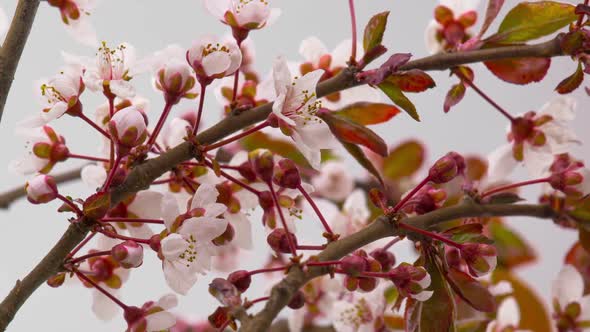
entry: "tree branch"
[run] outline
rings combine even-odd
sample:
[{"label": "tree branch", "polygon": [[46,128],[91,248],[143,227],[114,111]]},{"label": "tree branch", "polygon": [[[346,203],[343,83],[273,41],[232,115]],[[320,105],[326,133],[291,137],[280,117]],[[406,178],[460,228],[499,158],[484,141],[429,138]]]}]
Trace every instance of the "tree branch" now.
[{"label": "tree branch", "polygon": [[[23,186],[18,187],[14,188],[0,194],[0,209],[8,209],[13,202],[17,200],[26,196],[26,193]],[[78,168],[74,169],[53,175],[56,184],[60,184],[68,182],[75,180],[80,179],[81,171],[83,167]]]},{"label": "tree branch", "polygon": [[[0,331],[4,331],[20,307],[34,291],[58,270],[66,256],[85,236],[91,228],[93,221],[85,220],[80,224],[72,224],[56,245],[38,265],[20,282],[15,287],[0,305]],[[430,70],[444,70],[458,65],[495,59],[528,56],[539,56],[546,57],[563,55],[557,38],[547,42],[535,45],[514,46],[447,54],[440,54],[408,62],[401,70],[417,69]],[[134,168],[123,183],[111,191],[111,203],[114,205],[140,190],[149,188],[150,183],[180,163],[191,159],[200,154],[194,143],[185,142],[155,158],[150,159]],[[278,285],[273,288],[273,298],[266,305],[265,309],[242,327],[243,331],[265,331],[269,326],[271,321],[287,303],[291,295],[307,280],[325,273],[325,269],[315,268],[306,273],[296,268]],[[233,113],[196,137],[199,144],[211,144],[233,133],[266,119],[272,109],[272,102],[246,111]],[[363,231],[333,243],[320,254],[321,260],[336,259],[379,238],[396,234],[392,226],[386,218],[379,218]],[[480,215],[484,213],[498,214],[503,211],[511,211],[519,215],[527,215],[542,216],[549,212],[544,208],[533,206],[528,210],[520,211],[528,205],[511,206],[507,207],[499,206],[487,206],[483,212],[479,206],[473,206],[457,212],[454,207],[434,212],[445,218],[458,218],[466,215]],[[318,97],[359,85],[355,78],[355,73],[350,69],[344,69],[338,75],[319,84],[316,90]],[[430,217],[423,216],[410,219],[418,224],[430,222]]]},{"label": "tree branch", "polygon": [[[469,203],[437,210],[427,214],[404,219],[403,222],[425,230],[442,222],[460,218],[491,216],[532,216],[540,218],[548,218],[553,217],[554,213],[550,206],[544,205],[513,205],[509,204],[495,205],[481,205],[473,203]],[[273,287],[270,296],[264,307],[258,314],[243,321],[239,331],[246,332],[266,331],[274,319],[289,302],[291,298],[305,283],[319,276],[328,274],[330,268],[324,267],[310,267],[305,270],[293,267],[282,281]],[[395,222],[382,215],[364,229],[340,240],[331,243],[318,256],[319,261],[327,261],[336,260],[366,245],[382,238],[409,234],[405,231],[396,227]]]},{"label": "tree branch", "polygon": [[0,51],[0,122],[2,117],[4,108],[18,64],[27,40],[40,2],[40,0],[20,0],[18,4],[8,32]]}]

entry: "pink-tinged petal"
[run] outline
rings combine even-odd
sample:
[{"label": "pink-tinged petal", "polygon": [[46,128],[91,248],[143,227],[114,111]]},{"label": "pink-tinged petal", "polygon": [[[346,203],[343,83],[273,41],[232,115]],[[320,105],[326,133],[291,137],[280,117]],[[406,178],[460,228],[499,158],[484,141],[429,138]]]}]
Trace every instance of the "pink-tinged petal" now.
[{"label": "pink-tinged petal", "polygon": [[36,157],[36,156],[28,154],[19,159],[13,160],[10,162],[8,167],[11,172],[16,174],[27,175],[37,172],[43,168],[46,164],[45,160]]},{"label": "pink-tinged petal", "polygon": [[98,92],[102,92],[103,86],[103,80],[99,74],[96,70],[88,70],[84,73],[83,80],[85,84],[91,91]]},{"label": "pink-tinged petal", "polygon": [[69,24],[65,25],[67,32],[78,42],[87,46],[93,47],[97,47],[99,44],[97,37],[96,32],[89,19],[85,16],[81,15],[79,19],[75,20],[70,20]]},{"label": "pink-tinged petal", "polygon": [[497,320],[497,328],[501,330],[508,327],[518,327],[520,320],[520,310],[516,301],[513,297],[509,297],[504,299],[498,308],[496,322]]},{"label": "pink-tinged petal", "polygon": [[172,309],[178,305],[178,299],[176,295],[172,294],[168,294],[163,296],[158,300],[156,304],[163,309],[166,310]]},{"label": "pink-tinged petal", "polygon": [[145,190],[137,193],[135,197],[131,203],[128,207],[128,210],[140,218],[151,219],[160,219],[162,215],[162,206],[163,194],[155,191]]},{"label": "pink-tinged petal", "polygon": [[191,218],[185,221],[181,227],[179,231],[183,234],[190,234],[194,236],[198,242],[203,243],[208,242],[212,240],[222,234],[226,229],[228,222],[224,219],[220,219],[205,217],[200,217],[196,218]]},{"label": "pink-tinged petal", "polygon": [[310,94],[315,92],[316,87],[319,81],[324,73],[324,70],[318,69],[306,74],[298,79],[294,87],[294,94],[301,98],[302,96],[302,92],[305,90],[309,91]]},{"label": "pink-tinged petal", "polygon": [[590,320],[590,295],[586,295],[581,298],[578,302],[580,304],[581,308],[580,316],[579,316],[578,320]]},{"label": "pink-tinged petal", "polygon": [[217,190],[214,185],[210,184],[202,184],[197,190],[194,195],[191,204],[191,209],[200,208],[204,208],[209,205],[215,203],[219,194]]},{"label": "pink-tinged petal", "polygon": [[166,311],[160,311],[145,317],[147,324],[147,332],[154,332],[166,330],[170,328],[176,324],[176,317],[172,314]]},{"label": "pink-tinged petal", "polygon": [[135,89],[131,83],[127,81],[121,80],[113,80],[111,81],[110,82],[110,86],[111,92],[121,98],[130,98],[135,96]]},{"label": "pink-tinged petal", "polygon": [[517,162],[514,158],[512,154],[512,146],[508,144],[501,146],[495,150],[487,156],[489,166],[488,169],[488,178],[490,183],[492,183],[505,178],[510,175],[517,165]]},{"label": "pink-tinged petal", "polygon": [[230,225],[234,228],[235,233],[235,237],[232,242],[240,248],[248,250],[252,249],[252,235],[251,224],[247,217],[244,213],[239,212],[234,214],[227,212],[225,215],[225,219],[229,221]]},{"label": "pink-tinged petal", "polygon": [[221,20],[223,20],[226,12],[230,7],[230,1],[232,0],[203,0],[203,4],[205,7],[212,15]]},{"label": "pink-tinged petal", "polygon": [[237,22],[239,26],[244,26],[251,23],[260,24],[258,25],[264,24],[270,15],[270,11],[269,6],[261,1],[252,1],[247,4],[242,6],[240,10],[235,12],[235,17]]},{"label": "pink-tinged petal", "polygon": [[163,269],[164,275],[166,282],[171,289],[179,294],[186,295],[188,292],[197,281],[197,276],[188,270],[190,269],[181,263],[172,262],[165,260],[163,263]]},{"label": "pink-tinged petal", "polygon": [[84,167],[81,172],[81,178],[86,185],[93,189],[101,187],[104,183],[106,179],[107,174],[103,166],[100,166],[95,164],[91,164]]},{"label": "pink-tinged petal", "polygon": [[524,150],[523,163],[531,177],[538,178],[544,175],[549,168],[553,162],[554,158],[553,154],[549,146],[545,145],[540,147],[534,147],[528,144],[524,144]]},{"label": "pink-tinged petal", "polygon": [[275,92],[277,96],[286,95],[286,93],[290,87],[292,83],[292,75],[289,69],[286,61],[284,57],[280,56],[281,57],[277,57],[273,63],[273,81],[274,79]]},{"label": "pink-tinged petal", "polygon": [[442,51],[442,47],[441,43],[437,40],[437,33],[440,26],[435,20],[431,20],[425,30],[424,37],[425,44],[427,49],[430,54],[434,54],[438,53]]},{"label": "pink-tinged petal", "polygon": [[285,103],[287,95],[286,91],[285,93],[280,94],[274,102],[272,108],[273,113],[281,120],[288,124],[290,126],[295,126],[296,124],[294,120],[288,117],[284,114],[283,113],[284,110],[287,111],[285,108]]},{"label": "pink-tinged petal", "polygon": [[411,297],[419,301],[423,302],[428,300],[433,295],[433,291],[429,291],[425,290],[417,294],[411,294]]},{"label": "pink-tinged petal", "polygon": [[282,12],[281,11],[279,8],[272,8],[266,22],[265,27],[269,27],[276,23]]},{"label": "pink-tinged petal", "polygon": [[580,300],[583,294],[584,288],[584,282],[582,277],[573,265],[565,265],[559,273],[552,285],[552,297],[557,300],[561,307],[561,308],[565,308],[569,303]]},{"label": "pink-tinged petal", "polygon": [[[93,290],[92,293],[93,300],[92,305],[92,310],[98,319],[103,321],[107,321],[112,319],[118,314],[121,309],[113,301],[103,294],[97,290]],[[112,293],[114,293],[114,290],[108,290]]]},{"label": "pink-tinged petal", "polygon": [[202,63],[203,68],[205,72],[208,76],[212,76],[217,75],[223,73],[227,71],[231,65],[231,59],[227,52],[213,52],[203,58]]},{"label": "pink-tinged petal", "polygon": [[154,234],[152,230],[148,224],[142,224],[138,226],[131,224],[129,225],[128,225],[127,229],[131,237],[144,239],[148,239]]},{"label": "pink-tinged petal", "polygon": [[321,57],[329,53],[326,47],[320,39],[314,36],[312,36],[303,40],[300,45],[299,50],[299,54],[303,57],[306,62],[310,62],[315,66],[317,66]]},{"label": "pink-tinged petal", "polygon": [[303,140],[305,144],[313,148],[320,149],[332,149],[338,147],[338,142],[326,123],[322,121],[314,124],[309,124],[304,126],[297,129],[297,132],[301,135]]},{"label": "pink-tinged petal", "polygon": [[44,117],[40,114],[36,114],[36,115],[26,118],[25,119],[18,122],[17,121],[16,127],[29,128],[35,128],[40,127],[48,123],[47,122]]},{"label": "pink-tinged petal", "polygon": [[214,203],[206,206],[205,217],[217,217],[224,213],[227,209],[227,207],[223,204],[218,203]]},{"label": "pink-tinged petal", "polygon": [[171,230],[176,218],[179,216],[179,204],[175,196],[167,192],[162,198],[162,203],[161,207],[162,211],[162,218],[168,230]]},{"label": "pink-tinged petal", "polygon": [[539,112],[540,115],[548,115],[552,116],[554,120],[566,122],[573,121],[575,117],[576,100],[574,98],[566,96],[558,96],[549,102],[544,104]]},{"label": "pink-tinged petal", "polygon": [[177,259],[180,255],[186,251],[188,247],[188,243],[180,234],[172,233],[164,238],[161,242],[162,253],[166,259],[173,260]]},{"label": "pink-tinged petal", "polygon": [[320,149],[314,149],[309,146],[300,134],[296,131],[294,131],[291,137],[292,137],[298,149],[303,155],[307,160],[312,168],[319,170],[321,166],[321,153]]}]

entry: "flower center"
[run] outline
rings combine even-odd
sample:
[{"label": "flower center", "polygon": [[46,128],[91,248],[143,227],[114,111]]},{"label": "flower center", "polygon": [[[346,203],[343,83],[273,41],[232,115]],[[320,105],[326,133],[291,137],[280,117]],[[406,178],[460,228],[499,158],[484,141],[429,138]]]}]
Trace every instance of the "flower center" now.
[{"label": "flower center", "polygon": [[224,52],[229,54],[230,52],[229,48],[226,46],[219,43],[214,44],[209,44],[203,49],[202,54],[203,57],[207,56],[215,52]]},{"label": "flower center", "polygon": [[124,79],[126,74],[125,67],[125,60],[124,51],[126,48],[126,46],[121,44],[114,49],[111,49],[103,40],[102,45],[98,50],[99,66],[99,71],[103,79],[108,80],[113,80]]},{"label": "flower center", "polygon": [[185,264],[187,268],[188,267],[196,260],[197,253],[196,246],[196,240],[192,234],[187,238],[185,238],[185,240],[188,244],[188,245],[184,252],[182,253],[178,256],[179,260]]},{"label": "flower center", "polygon": [[357,330],[362,324],[370,323],[373,319],[373,315],[366,300],[362,298],[352,307],[344,311],[340,315],[340,320],[344,322],[348,325],[354,326]]}]

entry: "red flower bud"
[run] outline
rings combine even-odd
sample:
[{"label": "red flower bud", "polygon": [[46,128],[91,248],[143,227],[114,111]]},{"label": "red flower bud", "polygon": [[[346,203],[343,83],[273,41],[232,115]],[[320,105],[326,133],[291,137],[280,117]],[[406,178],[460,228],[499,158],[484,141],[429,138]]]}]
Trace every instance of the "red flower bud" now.
[{"label": "red flower bud", "polygon": [[270,183],[272,180],[274,168],[274,158],[273,154],[268,150],[262,149],[258,149],[249,153],[248,157],[251,164],[253,170],[258,177],[266,183]]},{"label": "red flower bud", "polygon": [[357,276],[368,269],[368,263],[367,258],[356,255],[350,255],[343,258],[340,265],[341,269],[346,273],[351,276]]},{"label": "red flower bud", "polygon": [[394,254],[387,250],[383,250],[382,248],[378,248],[371,252],[370,255],[372,257],[381,264],[382,271],[388,271],[395,265],[396,261]]},{"label": "red flower bud", "polygon": [[129,269],[130,268],[136,268],[142,265],[143,261],[143,247],[134,241],[128,240],[126,241],[114,246],[111,250],[111,255],[114,259],[120,263],[122,267]]},{"label": "red flower bud", "polygon": [[65,273],[59,273],[51,277],[47,280],[47,283],[50,287],[55,288],[60,287],[65,281],[65,277],[66,277]]},{"label": "red flower bud", "polygon": [[228,277],[228,281],[232,283],[241,293],[244,293],[250,286],[252,280],[249,272],[244,270],[237,270],[239,271],[232,272]]},{"label": "red flower bud", "polygon": [[465,162],[462,156],[455,152],[449,152],[448,154],[436,161],[434,165],[430,168],[428,177],[430,181],[439,184],[445,183],[450,181],[458,175],[463,173],[465,169]]},{"label": "red flower bud", "polygon": [[294,309],[294,310],[302,308],[305,304],[305,297],[302,291],[297,291],[293,296],[288,304],[289,308]]},{"label": "red flower bud", "polygon": [[251,163],[247,161],[238,166],[238,171],[242,177],[252,182],[256,180],[256,174],[253,169]]},{"label": "red flower bud", "polygon": [[267,242],[272,249],[278,252],[283,253],[289,253],[291,252],[289,244],[288,236],[289,236],[295,245],[297,244],[297,240],[294,234],[289,232],[287,236],[287,231],[281,228],[277,228],[270,233],[267,238]]},{"label": "red flower bud", "polygon": [[285,188],[296,189],[301,185],[301,177],[298,169],[294,162],[288,159],[283,159],[278,163],[278,167],[276,167],[274,176],[273,180],[275,184]]}]

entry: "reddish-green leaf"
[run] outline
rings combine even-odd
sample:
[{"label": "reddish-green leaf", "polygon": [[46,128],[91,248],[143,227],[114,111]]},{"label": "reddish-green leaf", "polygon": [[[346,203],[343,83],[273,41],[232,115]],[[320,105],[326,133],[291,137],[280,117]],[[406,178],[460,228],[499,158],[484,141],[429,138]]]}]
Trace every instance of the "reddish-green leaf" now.
[{"label": "reddish-green leaf", "polygon": [[479,157],[475,156],[468,156],[465,160],[467,166],[466,169],[466,176],[469,180],[474,181],[478,181],[482,179],[487,173],[488,167],[487,161]]},{"label": "reddish-green leaf", "polygon": [[293,144],[287,141],[274,138],[261,132],[257,132],[247,136],[240,141],[242,147],[248,151],[252,151],[261,148],[267,149],[283,157],[291,160],[301,166],[308,167],[310,166],[306,159]]},{"label": "reddish-green leaf", "polygon": [[337,115],[348,119],[360,125],[372,125],[386,122],[399,113],[400,111],[396,106],[380,103],[358,102],[357,103],[351,104],[333,113]]},{"label": "reddish-green leaf", "polygon": [[387,178],[396,181],[403,177],[411,176],[412,175],[419,170],[423,163],[425,158],[425,151],[423,146],[419,141],[411,140],[402,143],[393,149],[383,161],[383,175]]},{"label": "reddish-green leaf", "polygon": [[511,192],[500,192],[502,193],[495,194],[489,197],[486,201],[487,204],[511,204],[516,203],[520,201],[521,201],[525,200],[519,196],[515,193]]},{"label": "reddish-green leaf", "polygon": [[516,43],[523,42],[539,38],[555,32],[560,29],[565,27],[570,23],[576,20],[575,7],[571,5],[563,3],[551,1],[539,1],[535,2],[521,2],[508,13],[502,22],[496,35],[490,37],[494,42],[511,43]]},{"label": "reddish-green leaf", "polygon": [[428,89],[437,86],[432,78],[432,77],[425,72],[417,69],[412,70],[398,73],[395,73],[388,78],[387,80],[399,87],[402,91],[407,92],[422,92]]},{"label": "reddish-green leaf", "polygon": [[464,84],[463,83],[459,83],[454,85],[453,85],[446,95],[443,107],[444,113],[448,113],[452,107],[458,104],[463,98],[465,94],[466,89]]},{"label": "reddish-green leaf", "polygon": [[105,216],[108,211],[110,207],[111,202],[111,198],[110,193],[106,192],[100,192],[90,196],[84,201],[83,206],[83,211],[84,215],[90,218],[95,219],[99,219]]},{"label": "reddish-green leaf", "polygon": [[590,289],[590,255],[588,251],[583,247],[581,243],[576,242],[568,252],[565,259],[565,264],[570,264],[577,268],[581,274],[583,278],[585,286],[584,294],[587,294]]},{"label": "reddish-green leaf", "polygon": [[463,300],[477,310],[484,312],[492,312],[496,309],[496,305],[494,297],[480,282],[467,274],[454,268],[450,268],[446,276],[450,286],[452,287],[456,294],[460,296]]},{"label": "reddish-green leaf", "polygon": [[388,81],[384,81],[377,86],[394,102],[394,103],[400,107],[407,113],[416,121],[420,121],[420,118],[415,107],[411,101],[404,95],[402,91],[398,86],[393,83]]},{"label": "reddish-green leaf", "polygon": [[363,46],[366,53],[371,51],[371,50],[379,45],[381,45],[385,29],[386,29],[388,14],[389,16],[389,11],[388,11],[377,14],[371,18],[365,28],[364,33]]},{"label": "reddish-green leaf", "polygon": [[452,241],[459,243],[481,243],[492,244],[493,242],[492,240],[482,235],[483,225],[478,223],[472,223],[470,224],[465,224],[450,228],[444,231],[444,234],[449,235]]},{"label": "reddish-green leaf", "polygon": [[497,16],[503,5],[505,1],[503,0],[489,0],[485,16],[484,22],[480,30],[480,31],[479,35],[482,36],[487,30],[491,24]]},{"label": "reddish-green leaf", "polygon": [[346,118],[338,116],[330,112],[317,113],[326,123],[332,132],[339,140],[343,142],[362,145],[368,148],[378,154],[385,156],[387,155],[387,146],[383,139],[373,131]]},{"label": "reddish-green leaf", "polygon": [[384,183],[383,182],[382,178],[378,171],[372,163],[366,156],[360,147],[356,145],[346,142],[340,141],[344,147],[357,161],[364,168],[370,173],[377,178],[380,183]]},{"label": "reddish-green leaf", "polygon": [[579,61],[576,71],[571,75],[566,78],[559,83],[556,88],[556,91],[561,94],[566,94],[570,93],[575,90],[580,86],[583,81],[584,77],[584,72],[581,64]]},{"label": "reddish-green leaf", "polygon": [[497,77],[509,83],[522,85],[534,82],[540,82],[546,75],[551,63],[551,59],[547,58],[512,58],[484,62],[485,66]]},{"label": "reddish-green leaf", "polygon": [[536,259],[536,254],[532,247],[517,233],[505,225],[498,219],[493,219],[487,225],[489,235],[494,241],[497,252],[498,266],[511,269],[524,264],[534,262]]},{"label": "reddish-green leaf", "polygon": [[492,281],[496,283],[503,280],[511,283],[513,290],[513,295],[519,306],[521,321],[520,319],[519,329],[524,330],[528,330],[538,332],[550,332],[553,330],[552,325],[552,321],[543,300],[526,284],[508,270],[497,268],[492,275]]}]

